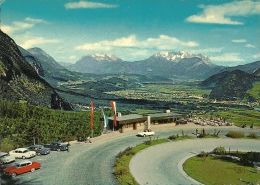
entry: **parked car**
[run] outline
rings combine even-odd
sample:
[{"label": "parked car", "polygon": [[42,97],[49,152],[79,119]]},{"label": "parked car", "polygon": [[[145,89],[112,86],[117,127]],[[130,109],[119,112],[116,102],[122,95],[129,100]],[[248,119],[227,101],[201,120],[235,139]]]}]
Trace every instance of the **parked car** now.
[{"label": "parked car", "polygon": [[16,162],[15,162],[13,166],[11,166],[4,168],[4,174],[8,176],[15,177],[20,174],[28,172],[34,172],[35,170],[40,168],[41,166],[41,164],[35,161],[32,162],[28,160],[22,160],[24,161]]},{"label": "parked car", "polygon": [[140,136],[144,137],[148,136],[152,136],[156,133],[154,132],[150,129],[147,130],[144,130],[144,132],[138,132],[137,136]]},{"label": "parked car", "polygon": [[27,150],[34,151],[36,152],[36,155],[46,155],[50,153],[50,148],[46,148],[42,145],[33,145],[27,148],[29,149]]},{"label": "parked car", "polygon": [[4,152],[0,152],[0,164],[10,163],[15,161],[15,157],[9,155],[8,153]]},{"label": "parked car", "polygon": [[183,118],[182,118],[178,120],[177,119],[176,124],[187,124],[187,120]]},{"label": "parked car", "polygon": [[60,142],[52,142],[52,143],[44,145],[45,148],[50,148],[50,150],[57,151],[66,151],[67,149],[67,144],[64,144]]},{"label": "parked car", "polygon": [[35,157],[36,156],[36,152],[34,151],[30,151],[26,148],[20,148],[13,150],[9,152],[9,155],[14,157],[17,158],[22,158],[22,159]]}]

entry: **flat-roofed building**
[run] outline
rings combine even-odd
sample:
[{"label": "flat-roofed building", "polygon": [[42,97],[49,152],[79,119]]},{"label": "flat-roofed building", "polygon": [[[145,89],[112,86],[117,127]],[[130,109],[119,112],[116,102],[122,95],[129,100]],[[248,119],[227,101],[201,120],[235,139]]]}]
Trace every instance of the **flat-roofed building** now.
[{"label": "flat-roofed building", "polygon": [[184,114],[182,114],[171,112],[168,110],[167,110],[163,113],[147,114],[143,115],[135,114],[123,115],[122,116],[120,112],[116,117],[116,127],[114,124],[114,118],[113,116],[108,118],[109,120],[109,128],[113,130],[117,130],[120,129],[123,131],[124,128],[133,127],[134,130],[136,130],[138,126],[142,126],[143,125],[146,127],[143,127],[149,129],[150,124],[157,124],[172,123],[176,123],[177,120],[184,117]]}]

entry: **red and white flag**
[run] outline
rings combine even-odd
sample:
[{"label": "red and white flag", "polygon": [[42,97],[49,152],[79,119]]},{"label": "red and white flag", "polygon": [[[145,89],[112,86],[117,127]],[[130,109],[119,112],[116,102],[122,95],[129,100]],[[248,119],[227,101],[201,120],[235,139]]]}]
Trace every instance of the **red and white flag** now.
[{"label": "red and white flag", "polygon": [[110,104],[114,112],[114,126],[117,126],[116,115],[116,102],[112,101],[111,100]]}]

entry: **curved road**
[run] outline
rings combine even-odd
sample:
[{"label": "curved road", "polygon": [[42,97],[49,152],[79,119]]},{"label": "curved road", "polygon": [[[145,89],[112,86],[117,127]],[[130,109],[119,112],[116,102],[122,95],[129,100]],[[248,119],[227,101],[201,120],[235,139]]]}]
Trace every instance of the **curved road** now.
[{"label": "curved road", "polygon": [[[143,129],[143,127],[138,127],[138,130],[132,130],[132,128],[125,129],[125,133],[114,132],[100,136],[101,137],[93,138],[93,143],[83,143],[71,142],[70,152],[58,152],[52,151],[48,156],[38,156],[32,159],[33,160],[41,162],[42,166],[41,168],[33,173],[29,173],[17,176],[16,182],[9,182],[13,180],[3,178],[2,184],[16,184],[59,185],[102,185],[114,185],[118,183],[113,173],[113,166],[116,159],[116,155],[121,151],[124,151],[127,147],[135,146],[149,139],[150,138],[141,138],[135,136],[137,132]],[[246,134],[253,132],[260,135],[260,130],[241,129],[236,127],[213,127],[209,126],[203,127],[190,123],[187,125],[182,125],[174,126],[173,124],[161,125],[152,125],[151,127],[156,133],[155,137],[163,138],[167,138],[171,135],[182,134],[182,129],[185,134],[192,135],[195,131],[196,128],[205,128],[206,133],[214,133],[214,128],[218,131],[221,130],[220,135],[223,136],[230,131],[236,130],[244,132]],[[199,145],[203,139],[189,140],[195,146]],[[186,149],[190,154],[200,152],[203,147],[201,145],[200,150]],[[135,173],[136,168],[131,166],[131,171],[137,178],[138,182],[143,183]],[[251,140],[247,140],[247,147],[249,142],[253,142]],[[173,165],[169,164],[169,169],[171,169]],[[223,141],[220,139],[216,139],[217,142]],[[135,157],[140,157],[142,153],[139,154]],[[211,150],[215,147],[213,146],[209,148]],[[141,172],[145,174],[146,174],[146,170]],[[184,175],[182,179],[186,179]],[[157,159],[161,158],[159,155]],[[154,160],[152,163],[156,163]],[[207,148],[202,150],[207,150]],[[224,140],[229,141],[233,140]]]},{"label": "curved road", "polygon": [[[186,140],[161,144],[156,146],[150,147],[142,151],[132,158],[130,165],[130,171],[135,178],[138,183],[142,185],[145,184],[161,185],[162,184],[202,184],[190,178],[183,170],[182,167],[183,162],[190,157],[200,153],[202,151],[208,152],[213,150],[215,148],[221,146],[225,147],[227,151],[231,147],[231,150],[248,151],[256,151],[260,152],[260,144],[259,140],[238,139],[223,138],[219,139],[204,139]],[[250,145],[248,144],[250,141]]]}]

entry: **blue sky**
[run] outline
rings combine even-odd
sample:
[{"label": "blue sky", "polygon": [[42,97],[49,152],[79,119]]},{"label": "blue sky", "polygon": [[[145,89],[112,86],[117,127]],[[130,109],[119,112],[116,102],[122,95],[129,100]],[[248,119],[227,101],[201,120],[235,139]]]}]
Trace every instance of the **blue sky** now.
[{"label": "blue sky", "polygon": [[192,54],[202,54],[209,57],[212,62],[218,65],[233,66],[249,63],[260,60],[260,1],[256,0],[235,1],[225,0],[93,0],[89,1],[80,0],[1,0],[1,29],[16,41],[16,43],[26,49],[34,47],[40,47],[54,58],[58,62],[76,63],[83,55],[104,53],[107,54],[113,54],[122,59],[128,61],[135,61],[145,59],[158,52],[186,51]]}]

